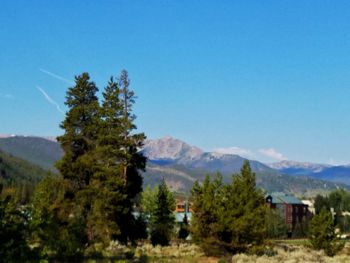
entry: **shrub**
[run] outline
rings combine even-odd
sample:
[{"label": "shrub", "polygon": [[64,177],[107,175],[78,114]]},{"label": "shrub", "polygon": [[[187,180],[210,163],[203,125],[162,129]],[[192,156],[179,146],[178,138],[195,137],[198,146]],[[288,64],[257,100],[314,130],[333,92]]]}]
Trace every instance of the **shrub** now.
[{"label": "shrub", "polygon": [[338,252],[344,247],[344,243],[340,242],[337,238],[335,233],[335,229],[331,213],[326,208],[322,208],[321,212],[317,215],[314,216],[310,223],[308,237],[311,244],[312,248],[319,250],[323,249],[328,256],[334,256]]}]

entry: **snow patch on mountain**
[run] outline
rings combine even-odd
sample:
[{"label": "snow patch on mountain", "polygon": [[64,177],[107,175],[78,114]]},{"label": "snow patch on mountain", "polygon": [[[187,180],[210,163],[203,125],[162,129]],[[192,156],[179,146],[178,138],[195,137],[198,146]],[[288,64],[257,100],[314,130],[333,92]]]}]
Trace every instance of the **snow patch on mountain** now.
[{"label": "snow patch on mountain", "polygon": [[286,161],[283,161],[275,163],[267,164],[270,167],[274,169],[281,170],[294,168],[292,169],[302,169],[309,170],[313,172],[319,172],[326,168],[332,167],[330,166],[332,165],[323,164],[319,164],[307,162],[301,162],[285,160]]}]

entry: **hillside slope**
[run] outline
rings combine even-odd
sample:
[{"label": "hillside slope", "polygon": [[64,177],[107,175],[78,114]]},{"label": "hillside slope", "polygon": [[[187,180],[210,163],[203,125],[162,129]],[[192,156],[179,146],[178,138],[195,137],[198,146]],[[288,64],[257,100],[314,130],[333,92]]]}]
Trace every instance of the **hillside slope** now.
[{"label": "hillside slope", "polygon": [[[230,182],[232,174],[239,172],[245,159],[237,155],[210,153],[206,153],[195,146],[191,146],[179,140],[167,137],[157,140],[151,140],[147,141],[143,150],[144,154],[149,158],[146,171],[144,174],[144,184],[156,185],[164,177],[173,190],[189,192],[195,180],[203,181],[207,174],[213,176],[217,172],[222,173],[225,182]],[[309,178],[302,176],[294,176],[286,175],[257,161],[250,161],[253,171],[257,173],[257,184],[268,192],[272,192],[276,191],[280,192],[293,193],[300,195],[307,195],[329,191],[338,187],[347,187],[339,183],[322,181],[317,179],[324,179],[321,174],[318,178]],[[8,152],[27,161],[38,165],[44,168],[52,169],[55,162],[60,159],[63,153],[58,143],[44,138],[32,137],[19,137],[13,137],[0,139],[0,150]]]},{"label": "hillside slope", "polygon": [[[299,196],[314,196],[319,193],[326,193],[341,187],[349,190],[350,188],[344,184],[324,181],[303,176],[299,176],[295,177],[274,172],[271,173],[267,172],[256,172],[256,178],[257,186],[263,189],[267,192],[282,192],[292,194]],[[160,165],[150,162],[144,175],[144,184],[153,186],[159,183],[162,178],[166,180],[171,189],[178,192],[188,192],[191,190],[193,183],[197,180],[202,183],[206,175],[208,175],[213,178],[217,172],[212,172],[199,169],[194,169],[188,168],[182,165]],[[232,180],[233,173],[221,173],[224,182],[228,183]]]},{"label": "hillside slope", "polygon": [[14,136],[15,137],[4,138],[0,138],[0,150],[7,153],[20,158],[29,162],[40,166],[45,169],[53,169],[54,163],[62,157],[63,152],[58,143],[50,140],[38,137],[34,137]]},{"label": "hillside slope", "polygon": [[15,186],[23,184],[36,185],[46,174],[47,176],[47,171],[36,165],[31,164],[21,159],[17,158],[5,153],[0,151],[0,183],[6,186]]}]

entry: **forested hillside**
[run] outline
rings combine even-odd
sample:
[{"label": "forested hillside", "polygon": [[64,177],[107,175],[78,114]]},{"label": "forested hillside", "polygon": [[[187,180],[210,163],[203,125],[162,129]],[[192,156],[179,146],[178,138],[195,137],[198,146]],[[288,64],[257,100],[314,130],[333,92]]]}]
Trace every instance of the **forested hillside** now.
[{"label": "forested hillside", "polygon": [[[320,180],[303,176],[295,177],[274,172],[256,172],[256,180],[257,186],[268,192],[282,192],[292,194],[299,196],[314,196],[317,194],[323,194],[339,188],[349,189],[349,186],[344,184]],[[191,169],[181,165],[159,165],[149,162],[147,166],[146,172],[144,175],[144,184],[153,186],[158,184],[164,177],[171,189],[178,192],[189,192],[193,184],[196,180],[203,182],[206,175],[210,175],[214,179],[216,172],[212,172],[202,169]],[[222,173],[223,180],[226,184],[232,180],[232,175],[238,172],[233,172],[231,173]]]},{"label": "forested hillside", "polygon": [[37,184],[48,172],[38,166],[28,163],[28,162],[0,151],[0,182],[5,186],[10,186],[14,185],[14,186],[22,184]]},{"label": "forested hillside", "polygon": [[40,166],[45,169],[53,169],[54,163],[59,160],[62,156],[63,152],[61,148],[57,142],[51,141],[44,138],[37,137],[17,136],[6,138],[0,138],[0,150],[7,153],[20,158],[34,164]]},{"label": "forested hillside", "polygon": [[[244,159],[236,155],[221,155],[209,153],[202,153],[196,147],[191,147],[185,143],[175,139],[169,137],[158,140],[147,141],[144,152],[149,159],[147,166],[146,171],[143,175],[144,186],[149,185],[153,186],[158,185],[164,176],[172,190],[179,192],[189,192],[193,184],[198,179],[201,183],[207,174],[213,175],[217,172],[222,172],[224,182],[230,182],[232,175],[238,172],[243,163]],[[350,187],[338,182],[323,181],[325,178],[309,178],[305,176],[291,176],[265,166],[261,163],[255,161],[251,161],[253,171],[257,174],[257,185],[268,192],[282,192],[310,196],[325,193],[341,187],[346,189]],[[15,137],[4,138],[0,139],[0,150],[39,166],[43,169],[50,169],[55,171],[54,166],[55,162],[61,158],[63,153],[60,145],[56,142],[48,140],[44,138],[36,137],[15,136]],[[173,155],[177,159],[170,159]]]},{"label": "forested hillside", "polygon": [[15,195],[18,201],[23,204],[28,203],[36,186],[49,172],[40,167],[27,162],[19,158],[10,155],[0,151],[0,184],[4,189],[3,193],[4,195],[8,194]]}]

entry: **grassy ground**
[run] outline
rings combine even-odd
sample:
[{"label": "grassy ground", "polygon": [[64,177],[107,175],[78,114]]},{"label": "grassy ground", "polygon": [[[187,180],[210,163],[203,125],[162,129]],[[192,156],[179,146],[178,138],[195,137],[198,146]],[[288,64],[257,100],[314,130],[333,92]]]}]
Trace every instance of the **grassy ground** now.
[{"label": "grassy ground", "polygon": [[[173,263],[177,262],[186,263],[214,263],[218,262],[223,263],[229,262],[236,263],[291,263],[329,263],[344,263],[350,262],[350,243],[347,243],[344,249],[339,254],[334,257],[327,257],[323,251],[315,251],[309,248],[305,247],[307,240],[303,239],[293,240],[281,240],[271,242],[273,252],[274,256],[266,256],[266,255],[258,257],[253,255],[239,254],[232,257],[229,256],[225,258],[206,257],[201,249],[197,246],[193,244],[177,244],[167,247],[154,247],[149,244],[144,244],[139,246],[135,249],[124,247],[116,243],[111,245],[107,252],[102,259],[87,260],[86,262],[93,263],[103,262],[124,263],[151,263],[155,262],[166,263]],[[125,257],[116,256],[116,255],[129,255],[129,259]]]},{"label": "grassy ground", "polygon": [[303,246],[290,246],[286,249],[279,248],[275,249],[277,253],[276,255],[271,257],[263,256],[259,257],[255,256],[249,256],[244,254],[236,255],[232,257],[232,262],[237,263],[299,263],[346,263],[350,262],[350,248],[348,247],[344,248],[344,250],[334,257],[329,257],[325,255],[323,251],[315,251],[310,249]]},{"label": "grassy ground", "polygon": [[275,240],[271,241],[272,243],[277,245],[280,244],[291,245],[295,245],[306,246],[308,244],[308,240],[306,239],[285,239],[281,240]]}]

